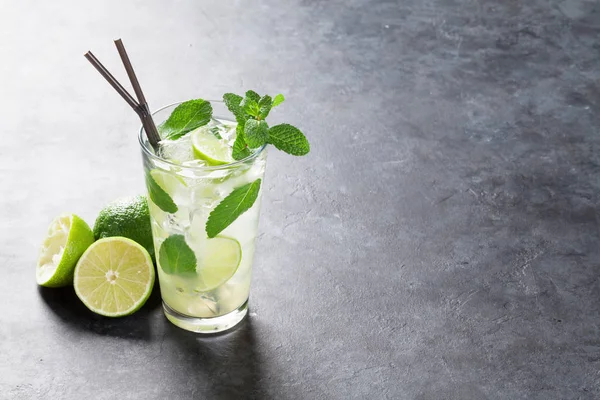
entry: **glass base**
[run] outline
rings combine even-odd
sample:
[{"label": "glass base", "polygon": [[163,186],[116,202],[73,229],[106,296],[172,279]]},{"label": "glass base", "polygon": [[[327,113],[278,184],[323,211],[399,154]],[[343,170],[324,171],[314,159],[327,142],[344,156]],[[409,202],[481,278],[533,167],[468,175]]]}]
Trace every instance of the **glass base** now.
[{"label": "glass base", "polygon": [[247,314],[248,310],[248,299],[241,306],[229,313],[221,316],[209,318],[193,317],[181,314],[171,308],[163,300],[163,306],[164,314],[170,322],[182,329],[198,333],[209,334],[222,332],[232,328],[241,322]]}]

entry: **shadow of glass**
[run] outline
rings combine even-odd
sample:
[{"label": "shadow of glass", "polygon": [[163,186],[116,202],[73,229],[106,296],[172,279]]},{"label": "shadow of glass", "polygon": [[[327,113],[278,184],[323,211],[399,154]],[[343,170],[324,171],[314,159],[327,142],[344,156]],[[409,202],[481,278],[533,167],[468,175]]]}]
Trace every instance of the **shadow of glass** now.
[{"label": "shadow of glass", "polygon": [[192,373],[173,375],[172,379],[181,381],[183,387],[188,387],[191,379],[195,390],[200,388],[205,398],[220,399],[266,398],[262,385],[262,364],[258,349],[259,345],[252,319],[247,317],[234,330],[221,334],[203,336],[180,329],[169,323],[166,329],[166,333],[178,351],[178,363],[187,363],[185,370]]},{"label": "shadow of glass", "polygon": [[121,318],[109,318],[93,313],[82,303],[76,295],[73,287],[55,288],[38,287],[38,292],[48,308],[63,322],[71,328],[94,333],[104,336],[143,340],[150,340],[150,315],[161,303],[159,287],[156,283],[149,298],[142,308],[132,315]]}]

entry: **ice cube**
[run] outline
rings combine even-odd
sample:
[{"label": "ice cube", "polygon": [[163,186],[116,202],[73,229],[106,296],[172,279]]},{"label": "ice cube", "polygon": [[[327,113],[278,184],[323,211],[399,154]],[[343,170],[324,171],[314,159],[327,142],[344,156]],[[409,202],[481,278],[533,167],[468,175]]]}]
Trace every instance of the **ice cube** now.
[{"label": "ice cube", "polygon": [[161,157],[177,163],[182,163],[192,161],[195,159],[190,135],[185,135],[176,140],[164,140],[160,142],[160,146],[159,153]]},{"label": "ice cube", "polygon": [[190,227],[190,214],[188,209],[181,207],[175,214],[167,213],[163,223],[163,229],[171,234],[185,234],[186,230]]}]

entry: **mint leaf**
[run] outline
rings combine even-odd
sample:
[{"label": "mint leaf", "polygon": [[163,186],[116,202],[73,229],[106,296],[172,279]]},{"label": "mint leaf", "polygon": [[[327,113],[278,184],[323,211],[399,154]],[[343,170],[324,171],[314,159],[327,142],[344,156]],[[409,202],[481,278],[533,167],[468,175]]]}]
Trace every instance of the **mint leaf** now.
[{"label": "mint leaf", "polygon": [[246,114],[256,117],[258,117],[258,116],[260,112],[259,106],[257,101],[256,101],[251,98],[247,97],[245,98],[244,98],[240,104],[240,106]]},{"label": "mint leaf", "polygon": [[271,127],[268,131],[268,142],[273,145],[278,149],[283,151],[289,154],[299,156],[307,154],[310,150],[310,146],[304,134],[297,128],[288,124],[282,124]]},{"label": "mint leaf", "polygon": [[284,102],[285,99],[283,95],[281,94],[277,94],[274,98],[272,104],[272,108],[273,108],[277,106],[283,102]]},{"label": "mint leaf", "polygon": [[229,110],[235,117],[238,124],[244,124],[246,120],[246,114],[243,109],[240,105],[243,99],[241,96],[231,93],[225,93],[223,96],[223,100],[225,104]]},{"label": "mint leaf", "polygon": [[260,147],[266,143],[268,138],[269,132],[268,124],[264,121],[259,121],[252,119],[246,121],[244,129],[244,134],[245,140],[249,147],[254,148]]},{"label": "mint leaf", "polygon": [[146,183],[149,194],[150,199],[162,210],[169,213],[174,213],[178,211],[178,208],[168,193],[162,189],[148,172],[146,175]]},{"label": "mint leaf", "polygon": [[266,95],[262,97],[258,103],[259,109],[259,118],[263,120],[267,117],[272,107],[272,100],[270,96]]},{"label": "mint leaf", "polygon": [[232,150],[232,158],[235,160],[241,160],[247,157],[251,154],[250,150],[249,150],[243,135],[243,130],[239,124],[237,128],[236,127],[237,133],[236,139],[234,142]]},{"label": "mint leaf", "polygon": [[206,232],[209,238],[213,238],[221,232],[237,219],[241,215],[246,211],[251,208],[258,196],[262,179],[258,179],[252,182],[235,189],[226,197],[220,202],[210,214],[206,224]]},{"label": "mint leaf", "polygon": [[195,254],[187,244],[183,235],[177,234],[168,237],[162,244],[159,251],[159,263],[164,272],[168,274],[176,274],[195,273],[197,260]]},{"label": "mint leaf", "polygon": [[260,96],[259,94],[251,90],[249,90],[245,93],[245,97],[250,99],[253,100],[258,103],[259,102],[261,97]]},{"label": "mint leaf", "polygon": [[184,102],[177,106],[166,121],[158,127],[160,134],[163,139],[174,140],[199,127],[205,125],[210,121],[212,114],[212,107],[210,103],[202,99],[197,99]]}]

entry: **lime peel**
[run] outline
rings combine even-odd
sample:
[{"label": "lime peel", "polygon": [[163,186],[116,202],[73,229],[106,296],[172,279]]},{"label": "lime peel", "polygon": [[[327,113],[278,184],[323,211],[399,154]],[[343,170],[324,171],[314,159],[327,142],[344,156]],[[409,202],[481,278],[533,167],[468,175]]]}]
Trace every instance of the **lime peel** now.
[{"label": "lime peel", "polygon": [[196,158],[204,160],[210,165],[219,165],[228,164],[234,161],[231,155],[231,147],[224,141],[219,139],[208,129],[201,127],[191,133],[191,138],[194,154]]},{"label": "lime peel", "polygon": [[73,275],[76,264],[80,257],[84,252],[94,241],[94,236],[91,229],[86,222],[75,214],[62,214],[53,220],[48,230],[48,234],[43,243],[36,269],[36,280],[39,285],[47,287],[61,287],[70,285],[73,281]]},{"label": "lime peel", "polygon": [[236,273],[242,258],[242,252],[241,245],[236,239],[224,236],[219,236],[207,240],[200,262],[196,269],[205,287],[198,288],[199,290],[206,291],[213,290],[229,280]]}]

